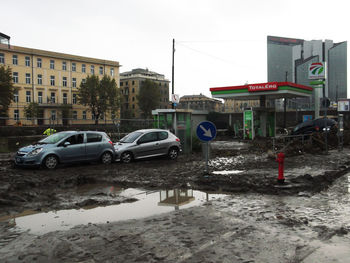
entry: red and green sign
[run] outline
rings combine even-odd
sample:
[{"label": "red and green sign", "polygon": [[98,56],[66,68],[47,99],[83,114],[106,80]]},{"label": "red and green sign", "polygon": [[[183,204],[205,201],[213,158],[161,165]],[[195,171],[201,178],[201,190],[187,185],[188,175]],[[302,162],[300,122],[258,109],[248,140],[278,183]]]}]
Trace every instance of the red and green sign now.
[{"label": "red and green sign", "polygon": [[308,69],[309,75],[309,79],[324,79],[325,77],[325,62],[319,62],[315,63],[311,63],[309,66],[309,71]]}]

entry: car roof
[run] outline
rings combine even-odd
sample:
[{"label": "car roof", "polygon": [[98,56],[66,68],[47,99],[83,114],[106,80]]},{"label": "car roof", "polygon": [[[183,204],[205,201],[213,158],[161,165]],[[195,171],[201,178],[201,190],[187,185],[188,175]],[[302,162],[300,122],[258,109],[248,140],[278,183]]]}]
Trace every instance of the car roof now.
[{"label": "car roof", "polygon": [[151,128],[153,129],[142,129],[134,131],[136,132],[143,132],[141,133],[150,132],[165,131],[168,132],[168,130],[162,129],[161,129]]},{"label": "car roof", "polygon": [[95,133],[101,133],[105,134],[105,132],[101,131],[75,131],[72,130],[68,131],[62,131],[58,133],[64,133],[71,134],[84,132],[85,133],[90,133],[88,132]]}]

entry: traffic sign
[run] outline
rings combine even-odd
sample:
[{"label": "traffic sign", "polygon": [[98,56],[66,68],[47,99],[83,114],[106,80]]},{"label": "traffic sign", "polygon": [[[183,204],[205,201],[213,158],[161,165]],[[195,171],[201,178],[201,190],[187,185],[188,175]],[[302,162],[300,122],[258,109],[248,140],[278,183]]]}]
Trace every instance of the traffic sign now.
[{"label": "traffic sign", "polygon": [[200,123],[199,123],[197,127],[196,132],[197,136],[201,141],[208,142],[212,140],[216,137],[216,131],[217,133],[216,127],[212,122],[208,121],[204,121]]}]

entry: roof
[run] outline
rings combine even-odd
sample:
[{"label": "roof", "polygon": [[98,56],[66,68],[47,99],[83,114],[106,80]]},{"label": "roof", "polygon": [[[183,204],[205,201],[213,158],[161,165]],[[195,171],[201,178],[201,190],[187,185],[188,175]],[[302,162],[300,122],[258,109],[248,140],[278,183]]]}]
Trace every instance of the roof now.
[{"label": "roof", "polygon": [[8,45],[2,44],[0,42],[0,50],[17,53],[47,57],[61,59],[73,60],[76,61],[90,63],[102,64],[116,67],[120,67],[119,62],[115,61],[92,58],[74,55],[56,52],[42,50],[16,46],[11,45],[10,48]]},{"label": "roof", "polygon": [[266,96],[266,99],[294,98],[299,97],[310,97],[312,94],[313,88],[306,86],[290,82],[270,82],[266,83],[249,84],[238,86],[218,87],[210,88],[211,93],[214,98],[230,99],[241,100],[257,100],[262,96]]}]

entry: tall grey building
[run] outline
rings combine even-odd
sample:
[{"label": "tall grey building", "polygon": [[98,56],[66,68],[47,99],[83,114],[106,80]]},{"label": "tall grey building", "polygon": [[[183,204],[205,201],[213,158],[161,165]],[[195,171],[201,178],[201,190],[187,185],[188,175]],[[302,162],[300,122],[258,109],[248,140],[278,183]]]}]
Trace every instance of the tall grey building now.
[{"label": "tall grey building", "polygon": [[[314,62],[321,62],[325,61],[327,68],[326,72],[325,95],[332,101],[336,101],[340,98],[347,98],[347,41],[335,43],[331,40],[314,40],[308,41],[301,39],[288,38],[272,36],[267,36],[267,52],[268,82],[279,81],[286,81],[309,86],[308,71],[308,65]],[[293,108],[297,107],[301,109],[312,109],[314,104],[314,93],[311,99],[306,99],[290,100],[288,107]],[[278,102],[277,107],[279,108]]]}]

